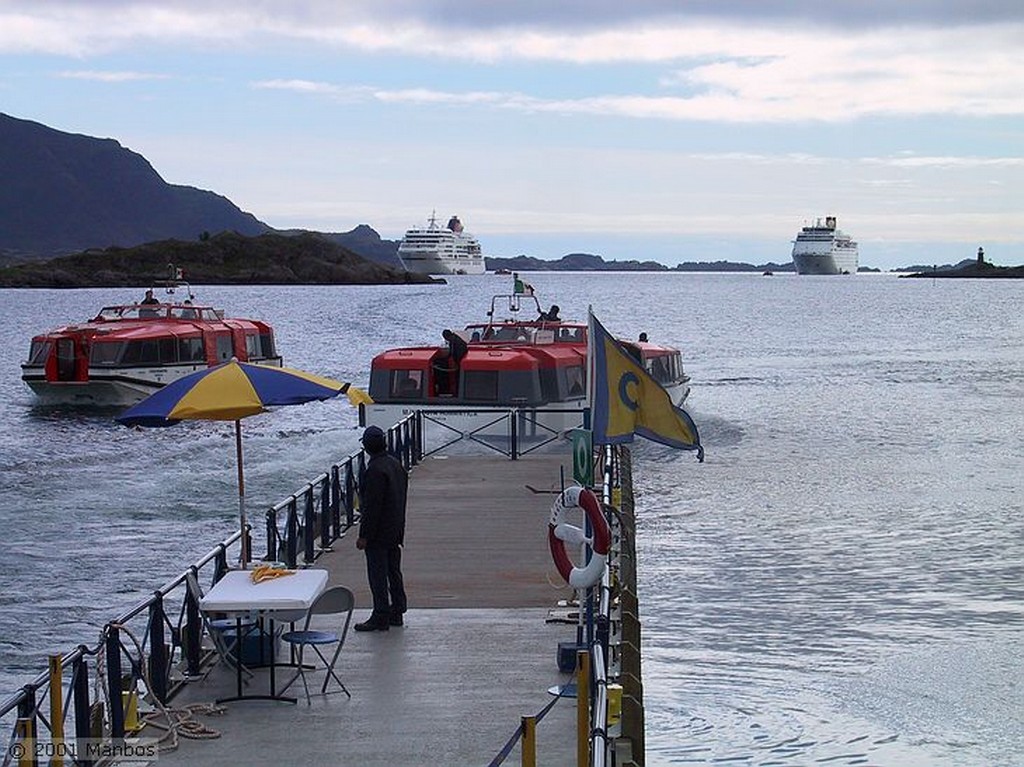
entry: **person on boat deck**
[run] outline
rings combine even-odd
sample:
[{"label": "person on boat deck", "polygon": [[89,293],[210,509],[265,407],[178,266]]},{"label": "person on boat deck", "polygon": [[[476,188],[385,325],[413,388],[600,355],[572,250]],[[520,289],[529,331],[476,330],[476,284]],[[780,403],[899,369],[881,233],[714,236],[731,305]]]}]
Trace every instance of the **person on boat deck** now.
[{"label": "person on boat deck", "polygon": [[538,321],[556,322],[560,322],[559,312],[560,310],[558,305],[551,305],[550,309],[546,312],[541,312],[538,318]]},{"label": "person on boat deck", "polygon": [[198,316],[196,310],[192,307],[192,302],[187,299],[182,303],[186,307],[182,310],[180,315],[182,319],[194,319]]},{"label": "person on boat deck", "polygon": [[645,332],[640,332],[638,341],[644,343],[648,342],[648,334]]},{"label": "person on boat deck", "polygon": [[468,352],[468,346],[466,342],[460,335],[449,329],[445,329],[442,334],[448,345],[447,388],[448,393],[455,394],[458,377],[458,370],[462,360]]},{"label": "person on boat deck", "polygon": [[367,620],[354,626],[355,631],[387,631],[392,626],[403,626],[407,603],[401,566],[402,549],[404,541],[408,476],[400,461],[388,453],[385,435],[379,427],[371,426],[366,428],[361,439],[364,451],[370,456],[361,485],[361,518],[356,545],[366,556],[368,581],[373,600],[373,611]]},{"label": "person on boat deck", "polygon": [[[148,306],[160,304],[159,300],[154,297],[152,289],[147,289],[144,298],[140,303],[140,305]],[[156,317],[158,313],[156,310],[147,308],[148,309],[139,309],[139,317]]]}]

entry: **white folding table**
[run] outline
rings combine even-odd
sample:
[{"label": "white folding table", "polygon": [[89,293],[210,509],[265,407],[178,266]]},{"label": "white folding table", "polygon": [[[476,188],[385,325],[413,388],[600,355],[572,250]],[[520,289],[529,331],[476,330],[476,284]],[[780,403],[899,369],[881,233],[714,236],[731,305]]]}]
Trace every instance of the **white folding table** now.
[{"label": "white folding table", "polygon": [[237,618],[236,665],[237,689],[236,696],[218,700],[218,702],[247,699],[262,699],[281,700],[294,703],[296,699],[277,695],[275,687],[275,654],[272,646],[270,661],[270,695],[243,695],[241,653],[242,644],[241,621],[242,617],[263,618],[270,620],[269,632],[273,642],[275,621],[293,622],[304,618],[311,606],[328,585],[328,571],[323,569],[306,569],[258,583],[252,583],[252,570],[233,570],[225,574],[200,601],[199,607],[203,612],[229,615]]}]

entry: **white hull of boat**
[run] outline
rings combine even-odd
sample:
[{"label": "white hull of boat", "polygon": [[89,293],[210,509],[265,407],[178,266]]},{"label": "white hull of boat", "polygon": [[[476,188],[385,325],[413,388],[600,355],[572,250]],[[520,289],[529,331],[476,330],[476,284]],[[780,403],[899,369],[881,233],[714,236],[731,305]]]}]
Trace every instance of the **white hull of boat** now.
[{"label": "white hull of boat", "polygon": [[[193,365],[182,365],[141,368],[90,368],[88,381],[46,381],[39,367],[36,375],[28,365],[23,367],[23,381],[37,396],[42,405],[116,407],[128,407],[139,402],[169,383],[197,371],[206,369],[209,365],[202,363]],[[253,363],[281,367],[281,359]]]},{"label": "white hull of boat", "polygon": [[474,275],[482,275],[486,271],[483,257],[449,258],[419,254],[413,255],[401,254],[400,258],[407,271],[414,273],[436,275],[455,275],[459,274]]},{"label": "white hull of boat", "polygon": [[207,368],[205,364],[190,366],[121,369],[113,371],[108,369],[90,369],[88,381],[49,381],[39,378],[25,377],[25,382],[44,405],[87,405],[105,407],[127,407],[135,404],[169,383],[193,372]]},{"label": "white hull of boat", "polygon": [[855,274],[858,268],[858,261],[856,253],[852,254],[833,253],[821,254],[804,253],[804,254],[793,254],[793,261],[797,274],[804,275],[822,275]]}]

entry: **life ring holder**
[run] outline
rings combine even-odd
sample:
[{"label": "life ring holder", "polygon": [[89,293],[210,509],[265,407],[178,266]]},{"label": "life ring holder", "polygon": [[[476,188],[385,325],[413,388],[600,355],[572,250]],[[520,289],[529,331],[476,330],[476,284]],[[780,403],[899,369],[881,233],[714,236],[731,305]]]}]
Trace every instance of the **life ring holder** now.
[{"label": "life ring holder", "polygon": [[[604,573],[611,542],[611,534],[599,501],[594,493],[586,488],[575,486],[563,491],[552,505],[548,533],[549,545],[556,569],[567,583],[577,589],[589,588],[599,583]],[[572,508],[579,508],[584,511],[593,531],[592,537],[588,539],[582,529],[562,521],[565,513]],[[567,553],[566,544],[578,544],[587,543],[592,552],[589,562],[583,567],[575,566]]]}]

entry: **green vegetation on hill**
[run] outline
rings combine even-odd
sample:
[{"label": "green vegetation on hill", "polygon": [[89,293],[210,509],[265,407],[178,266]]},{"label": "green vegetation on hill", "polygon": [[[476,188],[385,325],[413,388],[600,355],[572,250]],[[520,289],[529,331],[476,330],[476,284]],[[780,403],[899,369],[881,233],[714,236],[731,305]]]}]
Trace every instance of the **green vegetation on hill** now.
[{"label": "green vegetation on hill", "polygon": [[269,234],[251,237],[227,232],[195,241],[166,240],[125,248],[116,247],[89,251],[44,262],[33,262],[0,269],[0,287],[68,288],[91,287],[144,287],[166,278],[169,263],[184,271],[184,279],[194,284],[393,284],[438,282],[435,278],[369,262],[351,251],[315,234],[292,236]]}]

